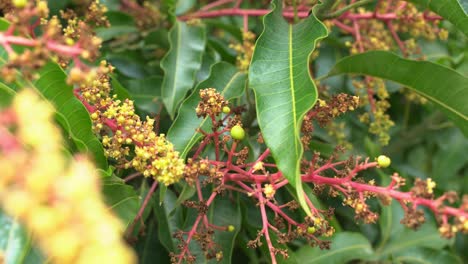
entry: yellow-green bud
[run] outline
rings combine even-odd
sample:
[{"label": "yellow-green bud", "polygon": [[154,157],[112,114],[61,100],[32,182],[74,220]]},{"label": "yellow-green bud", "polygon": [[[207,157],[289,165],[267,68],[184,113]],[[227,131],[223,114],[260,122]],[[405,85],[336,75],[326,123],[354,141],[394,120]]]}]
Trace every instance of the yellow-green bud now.
[{"label": "yellow-green bud", "polygon": [[222,112],[226,114],[230,113],[231,109],[227,106],[225,106],[222,108]]},{"label": "yellow-green bud", "polygon": [[244,139],[245,135],[245,131],[240,125],[236,125],[232,127],[230,133],[232,138],[237,140],[241,140]]},{"label": "yellow-green bud", "polygon": [[315,227],[308,227],[307,229],[307,233],[311,234],[315,233],[316,229]]},{"label": "yellow-green bud", "polygon": [[391,163],[391,159],[388,157],[384,155],[379,155],[381,156],[378,156],[377,160],[378,166],[384,168],[389,167]]},{"label": "yellow-green bud", "polygon": [[227,230],[230,232],[234,232],[235,228],[233,225],[229,225]]},{"label": "yellow-green bud", "polygon": [[26,5],[28,1],[26,0],[13,0],[12,2],[15,7],[18,8],[24,8]]}]

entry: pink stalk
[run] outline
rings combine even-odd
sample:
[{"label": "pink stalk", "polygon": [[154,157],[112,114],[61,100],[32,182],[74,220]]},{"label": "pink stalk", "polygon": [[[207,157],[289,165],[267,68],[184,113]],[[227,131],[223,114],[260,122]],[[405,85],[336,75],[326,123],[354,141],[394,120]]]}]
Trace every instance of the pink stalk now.
[{"label": "pink stalk", "polygon": [[392,35],[393,38],[398,45],[400,49],[404,56],[405,57],[409,56],[408,55],[408,54],[405,47],[404,43],[402,42],[394,28],[394,27],[391,21],[387,21],[386,23],[389,30]]},{"label": "pink stalk", "polygon": [[403,192],[391,189],[389,189],[386,187],[375,186],[367,184],[359,183],[348,180],[345,178],[330,178],[317,175],[307,175],[302,178],[304,182],[312,182],[318,184],[324,184],[332,186],[349,186],[354,190],[360,192],[368,191],[377,194],[387,195],[401,202],[406,201],[412,202],[416,205],[422,205],[429,208],[436,214],[443,214],[455,216],[463,216],[468,218],[468,212],[466,212],[461,209],[445,206],[441,209],[438,209],[441,204],[440,201],[416,197],[415,198],[411,192]]},{"label": "pink stalk", "polygon": [[[200,222],[204,216],[203,214],[200,214],[196,219],[191,229],[188,233],[186,243],[184,247],[179,255],[179,264],[182,263],[183,259],[183,256],[187,253],[189,249],[189,245],[197,229]],[[217,192],[213,192],[209,198],[206,203],[206,206],[209,206],[213,201],[217,194]]]},{"label": "pink stalk", "polygon": [[272,244],[269,233],[269,230],[268,225],[269,227],[268,219],[266,214],[264,197],[261,191],[262,188],[260,183],[257,183],[256,185],[259,192],[258,195],[261,214],[262,219],[263,227],[262,231],[265,236],[265,237],[270,254],[271,259],[273,264],[277,263],[274,250],[275,250]]},{"label": "pink stalk", "polygon": [[155,191],[157,186],[158,186],[158,182],[156,181],[154,181],[144,200],[142,205],[139,210],[135,218],[132,223],[127,230],[127,233],[129,237],[133,232],[135,226],[138,220],[139,220],[142,218],[144,211],[145,210],[152,195]]}]

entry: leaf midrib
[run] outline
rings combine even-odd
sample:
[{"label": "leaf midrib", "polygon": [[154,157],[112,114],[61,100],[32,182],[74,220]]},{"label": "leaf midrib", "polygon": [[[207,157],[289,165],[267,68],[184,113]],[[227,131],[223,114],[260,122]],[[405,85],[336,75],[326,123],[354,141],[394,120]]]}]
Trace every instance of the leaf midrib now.
[{"label": "leaf midrib", "polygon": [[[293,59],[293,55],[292,36],[293,29],[291,24],[289,24],[289,44],[288,42],[289,48],[289,66],[290,82],[290,86],[292,105],[293,117],[294,135],[298,135],[297,130],[296,109],[295,92],[294,87],[295,89],[294,82]],[[297,140],[294,140],[294,144],[296,157],[300,156],[299,155],[298,150]]]}]

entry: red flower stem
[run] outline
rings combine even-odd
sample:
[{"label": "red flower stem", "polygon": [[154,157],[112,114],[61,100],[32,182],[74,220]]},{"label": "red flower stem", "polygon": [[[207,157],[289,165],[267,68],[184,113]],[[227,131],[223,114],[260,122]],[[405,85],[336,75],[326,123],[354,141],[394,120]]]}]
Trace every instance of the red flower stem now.
[{"label": "red flower stem", "polygon": [[[183,259],[183,257],[187,252],[189,248],[189,243],[190,245],[191,240],[196,232],[197,229],[200,222],[204,216],[204,214],[200,214],[196,219],[192,227],[188,233],[186,243],[184,247],[179,255],[179,259],[178,264],[182,263]],[[206,206],[209,206],[217,195],[217,192],[213,192],[209,198],[206,203]]]},{"label": "red flower stem", "polygon": [[261,192],[261,185],[258,181],[256,185],[258,191],[258,196],[261,214],[263,226],[262,232],[264,233],[267,244],[269,250],[272,263],[275,264],[277,263],[274,251],[274,248],[271,241],[269,233],[269,225],[267,216],[265,208],[265,201],[262,193]]},{"label": "red flower stem", "polygon": [[305,200],[306,200],[306,202],[311,210],[314,214],[319,215],[319,213],[317,209],[313,204],[310,199],[305,192],[303,192]]},{"label": "red flower stem", "polygon": [[[271,201],[266,201],[266,205],[276,213],[282,216],[289,224],[298,226],[300,224],[298,223],[287,215],[287,214],[283,212],[279,206],[270,202]],[[240,181],[236,181],[237,184],[243,188],[250,194],[251,194],[257,198],[258,200],[258,195],[255,190],[254,190],[242,182]]]},{"label": "red flower stem", "polygon": [[199,201],[203,201],[204,200],[203,197],[201,189],[200,183],[197,179],[196,184],[197,193]]},{"label": "red flower stem", "polygon": [[236,148],[238,143],[237,141],[233,141],[231,148],[231,149],[228,153],[228,158],[226,166],[230,166],[232,163],[232,159],[235,153]]},{"label": "red flower stem", "polygon": [[158,181],[154,181],[143,202],[137,214],[132,223],[128,228],[126,234],[127,232],[127,236],[130,236],[133,232],[135,226],[137,222],[137,221],[141,219],[150,199],[151,199],[152,194],[154,193],[158,185]]},{"label": "red flower stem", "polygon": [[124,182],[127,182],[135,178],[142,176],[142,173],[140,172],[136,172],[132,174],[131,174],[123,179]]},{"label": "red flower stem", "polygon": [[[74,57],[79,55],[84,51],[78,45],[72,46],[65,45],[52,41],[47,41],[46,46],[49,50],[59,53],[60,55]],[[23,37],[9,35],[5,33],[0,33],[0,43],[4,43],[24,46],[31,47],[37,46],[39,43],[39,41],[34,39],[30,39]]]},{"label": "red flower stem", "polygon": [[196,151],[192,158],[195,160],[197,157],[198,159],[198,157],[201,152],[206,146],[209,142],[210,141],[210,137],[212,136],[210,133],[208,136],[203,139]]},{"label": "red flower stem", "polygon": [[[223,16],[262,16],[267,14],[272,11],[268,9],[241,9],[234,7],[236,8],[229,8],[210,11],[203,11],[203,10],[187,15],[179,16],[178,19],[183,21],[192,19],[197,18],[213,18]],[[385,14],[371,12],[359,13],[352,13],[348,12],[339,17],[342,19],[376,19],[384,21],[394,20],[399,19],[405,19],[405,17],[400,17],[395,13],[383,13]],[[435,15],[431,16],[425,14],[424,17],[427,20],[431,21],[438,20],[442,20],[443,18]],[[283,16],[287,18],[294,18],[294,11],[286,10],[283,12]],[[296,15],[300,18],[305,18],[309,16],[309,11],[299,11]]]},{"label": "red flower stem", "polygon": [[[262,16],[267,14],[272,11],[268,9],[250,9],[228,8],[225,9],[221,9],[212,11],[200,11],[191,14],[178,17],[178,19],[184,21],[189,20],[195,18],[213,18],[223,16]],[[294,12],[290,11],[284,11],[283,14],[286,18],[294,18]],[[298,17],[303,18],[308,17],[309,13],[308,11],[298,12]]]},{"label": "red flower stem", "polygon": [[463,216],[468,218],[468,212],[453,207],[445,206],[442,208],[438,207],[442,204],[438,201],[429,199],[414,197],[411,192],[403,192],[395,190],[390,190],[386,187],[375,186],[351,181],[347,180],[344,178],[330,178],[317,175],[307,175],[302,178],[304,182],[311,182],[319,184],[324,184],[332,186],[348,186],[357,191],[360,192],[368,191],[373,193],[387,195],[401,202],[405,201],[409,201],[416,205],[422,205],[429,208],[436,214],[442,214],[456,216]]},{"label": "red flower stem", "polygon": [[[220,160],[219,147],[219,137],[220,133],[216,131],[214,131],[212,136],[214,140],[215,148],[215,152],[216,160],[218,161]],[[215,127],[217,123],[216,119],[214,115],[210,115],[213,126],[214,127]]]},{"label": "red flower stem", "polygon": [[398,45],[404,57],[407,57],[408,55],[404,44],[399,37],[393,26],[392,22],[391,21],[387,21],[386,23],[389,30],[392,35],[393,38]]},{"label": "red flower stem", "polygon": [[256,164],[263,161],[270,153],[270,151],[268,147],[257,159],[253,164],[251,168],[249,169],[248,173],[251,174],[253,173],[254,168],[255,164]]},{"label": "red flower stem", "polygon": [[313,171],[317,174],[328,169],[331,169],[336,167],[337,166],[345,164],[348,161],[341,161],[337,162],[333,162],[335,163],[328,162],[319,168]]},{"label": "red flower stem", "polygon": [[353,27],[347,25],[343,23],[336,19],[334,20],[333,21],[334,25],[335,25],[341,29],[349,33],[354,34],[354,30]]}]

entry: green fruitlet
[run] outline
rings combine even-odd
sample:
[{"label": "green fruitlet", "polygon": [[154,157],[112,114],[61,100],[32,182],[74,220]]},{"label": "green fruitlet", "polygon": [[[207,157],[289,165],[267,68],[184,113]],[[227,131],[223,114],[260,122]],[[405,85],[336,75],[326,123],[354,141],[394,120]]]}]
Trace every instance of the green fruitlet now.
[{"label": "green fruitlet", "polygon": [[244,139],[245,135],[245,131],[240,125],[236,125],[232,127],[230,133],[232,138],[237,140],[241,140]]},{"label": "green fruitlet", "polygon": [[232,232],[236,229],[235,228],[233,225],[229,225],[228,227],[228,231],[231,232]]},{"label": "green fruitlet", "polygon": [[315,227],[308,227],[307,229],[307,233],[311,234],[315,233],[316,229]]},{"label": "green fruitlet", "polygon": [[21,8],[25,7],[28,1],[26,0],[13,0],[12,2],[15,7],[17,8]]},{"label": "green fruitlet", "polygon": [[390,166],[391,162],[390,158],[384,155],[379,155],[377,159],[377,164],[378,162],[379,167],[386,168]]},{"label": "green fruitlet", "polygon": [[230,113],[231,109],[227,106],[225,106],[222,108],[222,112],[226,114]]}]

